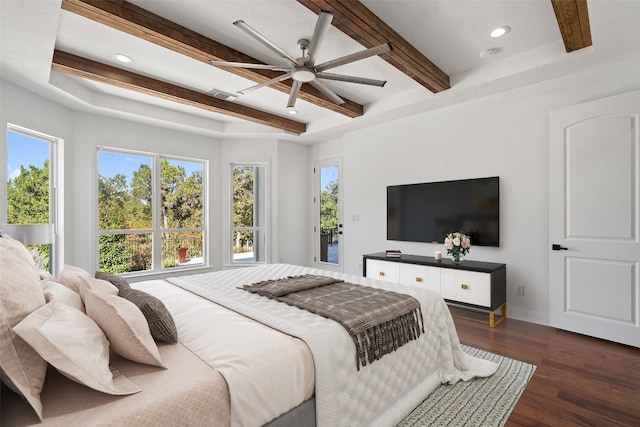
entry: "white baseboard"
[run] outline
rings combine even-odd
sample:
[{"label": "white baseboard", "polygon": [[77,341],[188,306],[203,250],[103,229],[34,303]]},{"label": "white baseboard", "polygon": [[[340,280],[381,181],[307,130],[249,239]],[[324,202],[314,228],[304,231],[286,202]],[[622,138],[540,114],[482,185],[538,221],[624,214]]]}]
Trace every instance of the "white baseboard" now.
[{"label": "white baseboard", "polygon": [[549,326],[549,318],[548,313],[531,310],[518,307],[515,307],[511,305],[507,305],[507,318],[511,318],[515,319],[529,322]]}]

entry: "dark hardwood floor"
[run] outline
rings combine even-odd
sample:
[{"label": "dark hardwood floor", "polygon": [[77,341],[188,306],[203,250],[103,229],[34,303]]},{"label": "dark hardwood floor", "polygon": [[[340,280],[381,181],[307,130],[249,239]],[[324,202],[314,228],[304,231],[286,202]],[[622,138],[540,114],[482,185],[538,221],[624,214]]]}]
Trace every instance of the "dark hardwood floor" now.
[{"label": "dark hardwood floor", "polygon": [[640,426],[640,349],[593,338],[549,327],[508,318],[493,329],[481,323],[454,317],[461,343],[498,354],[537,365],[535,373],[509,419],[507,426]]}]

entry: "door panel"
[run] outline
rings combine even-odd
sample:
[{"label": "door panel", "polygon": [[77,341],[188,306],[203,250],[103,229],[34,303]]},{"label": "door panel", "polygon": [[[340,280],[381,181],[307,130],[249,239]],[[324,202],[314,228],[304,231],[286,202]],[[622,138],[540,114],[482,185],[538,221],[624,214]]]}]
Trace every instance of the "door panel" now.
[{"label": "door panel", "polygon": [[567,178],[566,188],[567,214],[567,238],[580,238],[631,241],[635,235],[633,218],[638,217],[634,203],[635,179],[635,167],[633,156],[635,139],[634,130],[637,129],[635,117],[631,116],[590,119],[567,128],[565,140],[566,147],[565,170]]},{"label": "door panel", "polygon": [[578,316],[586,316],[606,322],[612,320],[633,324],[636,319],[633,302],[634,298],[634,291],[635,263],[600,259],[592,259],[576,257],[567,257],[566,262],[567,281],[566,279],[566,313]]},{"label": "door panel", "polygon": [[550,112],[550,226],[550,245],[555,244],[566,250],[551,250],[549,259],[550,273],[549,289],[550,324],[556,327],[617,342],[640,347],[640,214],[639,170],[640,156],[640,90],[626,94]]}]

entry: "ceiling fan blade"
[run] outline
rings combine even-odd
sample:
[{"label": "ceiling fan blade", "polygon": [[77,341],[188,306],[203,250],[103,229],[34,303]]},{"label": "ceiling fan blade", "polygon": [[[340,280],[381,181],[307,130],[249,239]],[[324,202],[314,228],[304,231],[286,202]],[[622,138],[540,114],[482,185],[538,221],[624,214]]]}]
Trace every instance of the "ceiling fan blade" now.
[{"label": "ceiling fan blade", "polygon": [[322,79],[355,83],[382,87],[386,84],[387,80],[381,80],[350,76],[346,75],[329,73],[324,72],[316,73],[316,77]]},{"label": "ceiling fan blade", "polygon": [[240,94],[245,94],[248,92],[279,82],[287,79],[292,77],[292,72],[289,72],[277,77],[261,83],[240,91],[237,92]]},{"label": "ceiling fan blade", "polygon": [[375,47],[371,48],[348,55],[326,62],[315,67],[316,71],[320,72],[325,70],[343,65],[363,59],[367,58],[371,56],[378,55],[392,50],[393,48],[390,42],[388,42]]},{"label": "ceiling fan blade", "polygon": [[333,102],[338,105],[344,104],[346,102],[325,85],[317,80],[314,80],[310,82],[312,85],[326,96]]},{"label": "ceiling fan blade", "polygon": [[263,64],[253,64],[249,63],[233,62],[217,61],[209,60],[208,63],[213,66],[222,67],[236,67],[243,68],[264,69],[276,71],[289,71],[290,67],[277,66],[273,65]]},{"label": "ceiling fan blade", "polygon": [[302,82],[295,80],[294,79],[290,93],[287,105],[287,108],[290,108],[294,107],[297,99],[298,93],[302,85]]},{"label": "ceiling fan blade", "polygon": [[317,52],[324,39],[333,18],[333,13],[325,10],[321,10],[308,48],[309,56],[305,64],[314,64],[317,56]]},{"label": "ceiling fan blade", "polygon": [[272,51],[291,62],[293,65],[297,65],[296,60],[265,37],[242,20],[239,20],[232,23],[241,29]]}]

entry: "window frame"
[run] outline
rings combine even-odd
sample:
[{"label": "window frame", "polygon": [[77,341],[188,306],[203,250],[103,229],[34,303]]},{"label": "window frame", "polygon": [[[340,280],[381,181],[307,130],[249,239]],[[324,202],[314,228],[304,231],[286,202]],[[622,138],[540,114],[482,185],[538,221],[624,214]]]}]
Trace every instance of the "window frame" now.
[{"label": "window frame", "polygon": [[[125,277],[131,277],[171,273],[177,271],[200,269],[210,267],[209,253],[208,208],[209,191],[208,189],[209,161],[205,159],[188,157],[155,152],[151,152],[108,146],[96,146],[96,172],[94,176],[95,182],[95,200],[93,204],[96,213],[93,227],[95,239],[93,247],[96,270],[100,265],[100,235],[137,234],[150,234],[152,238],[152,250],[151,269],[126,272],[119,274]],[[121,229],[110,229],[100,230],[99,225],[99,188],[100,164],[99,160],[100,152],[107,152],[125,155],[150,157],[152,168],[151,198],[152,202],[151,217],[151,228]],[[158,210],[162,203],[161,184],[161,164],[163,160],[171,161],[201,163],[202,167],[202,221],[200,227],[180,228],[162,228],[161,217]],[[202,232],[202,263],[182,265],[167,267],[162,266],[162,233],[189,232],[191,231]]]},{"label": "window frame", "polygon": [[10,123],[6,123],[5,136],[5,164],[1,167],[5,172],[5,187],[3,191],[6,210],[2,213],[3,219],[0,223],[8,223],[8,195],[6,191],[7,179],[9,171],[7,171],[9,150],[8,133],[11,132],[48,143],[49,163],[49,224],[53,224],[53,241],[50,245],[49,271],[56,277],[62,269],[64,257],[64,240],[62,235],[57,231],[64,228],[63,203],[58,202],[63,199],[63,187],[64,182],[62,173],[63,171],[63,139],[31,129]]},{"label": "window frame", "polygon": [[[229,208],[228,212],[229,218],[229,230],[227,236],[227,246],[228,265],[235,267],[268,264],[270,261],[270,248],[271,244],[270,237],[270,170],[268,161],[231,161],[229,164],[228,174],[229,180],[229,198]],[[262,198],[263,202],[262,208],[264,212],[264,226],[240,227],[235,227],[234,220],[234,168],[239,166],[242,167],[262,167],[264,171],[262,187],[264,188],[264,193]],[[264,232],[264,246],[261,250],[264,252],[263,261],[256,261],[255,254],[252,261],[239,261],[234,258],[234,247],[233,243],[234,233],[237,229],[246,230],[254,230],[254,232],[261,230]],[[254,188],[255,186],[255,174],[254,172]],[[255,217],[255,207],[254,209],[254,219]],[[254,207],[255,205],[255,196],[254,198]]]}]

